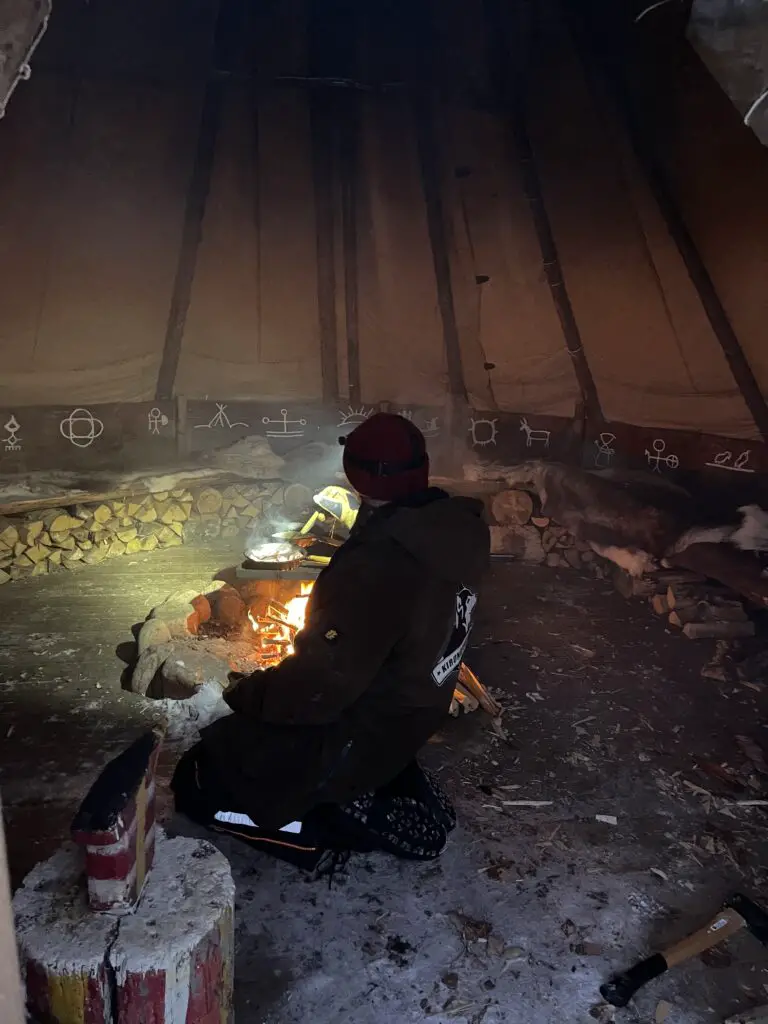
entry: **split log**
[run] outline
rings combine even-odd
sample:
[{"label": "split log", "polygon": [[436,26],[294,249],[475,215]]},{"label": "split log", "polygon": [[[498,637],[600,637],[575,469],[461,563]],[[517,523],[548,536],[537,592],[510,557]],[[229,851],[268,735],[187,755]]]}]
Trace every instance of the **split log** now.
[{"label": "split log", "polygon": [[655,613],[659,615],[666,615],[669,611],[669,605],[667,599],[666,594],[660,594],[656,593],[651,600],[651,605]]},{"label": "split log", "polygon": [[677,569],[661,569],[654,573],[654,577],[657,581],[660,587],[666,588],[670,586],[681,585],[705,584],[706,578],[694,572],[688,570],[676,568]]},{"label": "split log", "polygon": [[[453,697],[452,705],[457,704],[463,709],[464,713],[470,713],[476,711],[479,706],[479,701],[459,684],[455,687]],[[458,714],[458,707],[456,713],[455,718]]]},{"label": "split log", "polygon": [[51,534],[51,544],[56,547],[70,551],[76,547],[76,539],[71,532],[65,531],[66,532],[54,533]]},{"label": "split log", "polygon": [[730,605],[713,605],[703,600],[695,603],[685,604],[678,604],[669,616],[669,624],[680,628],[688,623],[701,622],[745,622],[750,620],[742,605],[736,602]]},{"label": "split log", "polygon": [[84,523],[90,521],[93,517],[93,509],[86,505],[78,504],[71,508],[71,513],[74,517],[83,521]]},{"label": "split log", "polygon": [[11,548],[19,541],[19,535],[17,525],[11,521],[7,519],[0,518],[0,539],[6,548]]},{"label": "split log", "polygon": [[145,504],[135,514],[134,518],[141,523],[148,523],[156,521],[158,517],[157,509],[152,504]]},{"label": "split log", "polygon": [[106,504],[99,504],[93,511],[93,519],[98,523],[105,523],[110,520],[113,516],[111,508]]},{"label": "split log", "polygon": [[159,544],[164,547],[176,545],[180,543],[180,538],[170,527],[165,525],[160,527],[156,534]]},{"label": "split log", "polygon": [[26,549],[24,557],[28,558],[34,565],[45,561],[48,557],[50,553],[50,549],[42,545],[32,545]]},{"label": "split log", "polygon": [[223,504],[239,509],[244,507],[248,504],[248,500],[235,486],[229,486],[222,493]]},{"label": "split log", "polygon": [[533,516],[531,519],[531,523],[538,528],[542,530],[546,529],[550,524],[551,520],[547,517],[537,516]]},{"label": "split log", "polygon": [[0,569],[0,585],[11,581],[11,576],[10,572],[5,571],[5,569]]},{"label": "split log", "polygon": [[107,551],[103,548],[94,546],[92,549],[84,552],[82,561],[89,565],[93,565],[101,563],[107,556]]},{"label": "split log", "polygon": [[458,680],[462,687],[475,697],[483,709],[494,718],[500,717],[502,708],[491,696],[475,674],[466,664],[462,662],[459,669]]},{"label": "split log", "polygon": [[188,517],[184,509],[177,503],[171,501],[159,516],[160,520],[163,524],[169,525],[176,522],[184,522]]},{"label": "split log", "polygon": [[694,544],[673,557],[674,565],[688,569],[719,581],[756,604],[768,607],[768,578],[762,576],[762,567],[758,559],[751,552],[742,552],[723,544]]},{"label": "split log", "polygon": [[656,587],[655,581],[646,577],[636,577],[632,576],[624,570],[616,566],[612,572],[612,580],[616,590],[626,598],[641,597],[649,598],[654,594]]},{"label": "split log", "polygon": [[547,528],[542,535],[542,546],[545,552],[548,553],[554,549],[559,538],[557,534],[550,528]]},{"label": "split log", "polygon": [[533,499],[529,493],[519,490],[506,490],[495,496],[490,504],[495,521],[501,525],[513,523],[524,526],[531,518],[533,511]]},{"label": "split log", "polygon": [[683,628],[684,635],[690,639],[721,639],[725,640],[750,637],[755,635],[755,627],[753,621],[745,622],[721,622],[687,623]]},{"label": "split log", "polygon": [[77,528],[84,524],[84,519],[71,515],[63,510],[53,510],[53,512],[46,513],[43,518],[43,522],[47,531],[51,532],[63,532]]},{"label": "split log", "polygon": [[18,529],[18,534],[20,542],[26,545],[31,545],[35,543],[37,539],[43,531],[44,525],[42,519],[35,518],[26,520],[19,524]]}]

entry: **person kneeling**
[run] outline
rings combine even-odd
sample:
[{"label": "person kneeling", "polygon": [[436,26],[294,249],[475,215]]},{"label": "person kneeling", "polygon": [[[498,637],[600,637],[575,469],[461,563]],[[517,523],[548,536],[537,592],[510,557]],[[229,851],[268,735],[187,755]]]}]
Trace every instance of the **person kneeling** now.
[{"label": "person kneeling", "polygon": [[326,853],[382,850],[404,858],[429,859],[439,856],[456,821],[452,807],[431,776],[418,765],[415,756],[447,717],[462,656],[469,640],[479,582],[489,563],[490,539],[480,500],[450,496],[428,484],[429,463],[424,436],[408,419],[392,414],[376,414],[359,425],[344,441],[344,468],[351,486],[361,495],[362,507],[349,538],[317,580],[310,597],[305,626],[295,639],[295,653],[274,667],[235,679],[223,696],[234,713],[203,729],[200,742],[181,758],[172,781],[177,810],[206,827],[230,834],[307,869],[315,869]]}]

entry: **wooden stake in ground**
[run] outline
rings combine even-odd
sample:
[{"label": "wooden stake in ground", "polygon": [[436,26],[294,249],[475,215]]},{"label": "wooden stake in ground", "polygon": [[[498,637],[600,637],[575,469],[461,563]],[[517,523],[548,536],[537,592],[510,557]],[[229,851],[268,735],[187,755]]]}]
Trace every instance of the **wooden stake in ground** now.
[{"label": "wooden stake in ground", "polygon": [[490,695],[474,673],[462,662],[459,671],[458,680],[462,687],[472,695],[478,702],[484,711],[496,719],[502,712],[502,708],[498,704]]}]

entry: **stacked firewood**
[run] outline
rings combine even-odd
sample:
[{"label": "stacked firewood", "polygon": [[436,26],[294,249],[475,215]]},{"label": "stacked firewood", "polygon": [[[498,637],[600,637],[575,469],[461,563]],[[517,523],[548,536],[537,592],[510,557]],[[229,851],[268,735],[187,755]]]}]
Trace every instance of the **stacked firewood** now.
[{"label": "stacked firewood", "polygon": [[184,525],[190,516],[194,497],[184,488],[175,491],[109,500],[93,505],[78,504],[73,506],[29,513],[23,517],[3,520],[0,526],[0,565],[10,579],[41,575],[59,567],[72,568],[78,564],[96,564],[109,557],[131,554],[179,545],[183,542]]},{"label": "stacked firewood", "polygon": [[647,599],[655,613],[666,618],[669,625],[680,630],[690,639],[709,639],[728,640],[754,636],[755,628],[743,601],[731,590],[702,576],[683,570],[662,570],[654,575],[636,579],[616,568],[613,573],[614,585],[626,597],[639,597]]},{"label": "stacked firewood", "polygon": [[558,526],[544,518],[533,517],[531,522],[542,531],[542,547],[546,556],[545,561],[546,565],[556,568],[567,567],[578,568],[593,563],[597,557],[588,544],[575,539],[566,528]]},{"label": "stacked firewood", "polygon": [[554,568],[588,568],[593,572],[599,569],[597,557],[588,545],[576,539],[568,530],[541,514],[537,507],[539,499],[525,491],[510,489],[499,493],[490,500],[492,547],[494,554],[511,555],[529,563],[542,563]]},{"label": "stacked firewood", "polygon": [[109,557],[129,555],[177,546],[186,540],[244,536],[260,521],[268,507],[284,501],[284,488],[277,482],[252,485],[210,486],[195,490],[180,488],[168,491],[130,495],[32,512],[17,516],[0,517],[0,583],[44,574],[57,569],[97,564]]}]

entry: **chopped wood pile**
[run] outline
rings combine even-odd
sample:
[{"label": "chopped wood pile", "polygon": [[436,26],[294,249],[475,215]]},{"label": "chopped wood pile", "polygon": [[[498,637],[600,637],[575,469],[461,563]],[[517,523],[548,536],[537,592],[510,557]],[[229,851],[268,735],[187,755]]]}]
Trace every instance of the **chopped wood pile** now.
[{"label": "chopped wood pile", "polygon": [[646,598],[657,615],[665,617],[669,625],[680,630],[688,639],[706,639],[729,640],[755,636],[755,626],[742,599],[729,589],[700,575],[684,570],[662,570],[652,576],[636,579],[616,568],[613,575],[614,584],[623,596]]},{"label": "chopped wood pile", "polygon": [[594,553],[588,544],[576,540],[566,528],[539,514],[537,497],[527,492],[513,489],[500,492],[490,500],[492,553],[510,555],[530,563],[545,564],[551,567],[583,569],[600,578],[612,578],[617,590],[626,598],[639,597],[647,599],[656,613],[665,617],[669,625],[680,630],[688,639],[710,639],[729,640],[755,636],[755,627],[743,600],[734,590],[687,569],[662,570],[650,576],[635,578]]},{"label": "chopped wood pile", "polygon": [[181,545],[186,540],[244,536],[260,522],[266,512],[282,510],[284,491],[281,482],[265,482],[256,484],[237,484],[220,487],[207,486],[195,490],[184,488],[152,493],[139,493],[92,503],[29,512],[23,515],[0,517],[0,584],[57,570],[97,564],[111,557],[136,554]]},{"label": "chopped wood pile", "polygon": [[576,540],[568,530],[538,512],[538,499],[530,493],[520,490],[504,490],[490,500],[490,509],[493,522],[491,526],[492,553],[515,556],[529,563],[545,564],[553,568],[584,568],[596,575],[602,576],[601,561],[588,544]]}]

